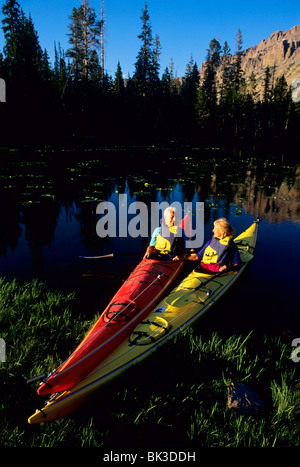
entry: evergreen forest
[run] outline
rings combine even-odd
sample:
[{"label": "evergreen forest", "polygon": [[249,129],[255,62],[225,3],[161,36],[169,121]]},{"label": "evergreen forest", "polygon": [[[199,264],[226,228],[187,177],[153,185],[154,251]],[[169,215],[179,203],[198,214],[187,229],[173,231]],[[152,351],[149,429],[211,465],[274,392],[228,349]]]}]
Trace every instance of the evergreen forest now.
[{"label": "evergreen forest", "polygon": [[25,15],[20,4],[15,0],[6,0],[2,8],[2,27],[4,35],[3,51],[0,55],[0,76],[6,83],[6,102],[0,102],[0,145],[39,144],[66,144],[88,140],[107,145],[189,145],[251,151],[292,151],[299,141],[298,131],[300,120],[300,107],[291,100],[291,92],[284,75],[274,80],[273,69],[267,68],[264,76],[263,93],[258,93],[256,79],[253,74],[247,83],[243,77],[241,62],[243,38],[240,29],[236,35],[236,50],[231,52],[226,41],[222,46],[216,39],[208,40],[205,74],[200,80],[198,64],[191,57],[183,77],[175,77],[173,59],[165,70],[161,70],[160,57],[162,46],[158,35],[153,36],[149,10],[146,2],[141,13],[141,30],[137,32],[141,48],[137,52],[134,73],[125,79],[122,72],[121,57],[116,57],[116,71],[114,76],[109,76],[105,71],[101,55],[104,21],[98,18],[88,0],[84,0],[69,13],[68,41],[70,47],[65,51],[55,41],[55,61],[51,64],[47,50],[42,50],[32,17]]}]

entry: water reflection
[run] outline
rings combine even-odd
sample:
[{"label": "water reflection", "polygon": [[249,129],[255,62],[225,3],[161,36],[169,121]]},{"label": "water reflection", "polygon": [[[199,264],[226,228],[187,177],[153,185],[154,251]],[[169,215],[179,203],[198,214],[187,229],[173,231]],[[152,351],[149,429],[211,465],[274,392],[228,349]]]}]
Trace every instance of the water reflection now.
[{"label": "water reflection", "polygon": [[[296,221],[300,219],[300,164],[292,168],[285,166],[277,167],[278,172],[270,172],[266,171],[264,175],[257,179],[257,166],[249,166],[244,187],[240,186],[237,194],[235,198],[236,202],[241,202],[244,209],[254,215],[266,218],[269,222],[280,223],[288,219]],[[268,164],[274,170],[273,164]]]},{"label": "water reflection", "polygon": [[129,203],[135,200],[142,201],[148,205],[154,201],[205,201],[205,224],[221,215],[228,217],[238,216],[244,212],[253,216],[260,216],[271,222],[279,223],[289,219],[299,223],[300,215],[300,165],[286,166],[275,160],[266,160],[246,159],[237,161],[231,158],[204,158],[202,154],[164,155],[160,154],[144,155],[125,154],[118,151],[94,152],[79,155],[66,152],[46,154],[36,153],[24,161],[24,155],[3,154],[1,158],[0,177],[0,191],[2,202],[2,221],[0,227],[0,257],[1,275],[5,275],[6,263],[1,262],[1,257],[5,258],[9,252],[18,254],[26,245],[29,250],[33,269],[37,272],[43,272],[45,265],[45,250],[61,243],[64,236],[69,236],[64,248],[72,250],[76,241],[78,250],[80,241],[86,251],[97,253],[109,248],[110,238],[101,239],[97,236],[95,227],[97,222],[96,207],[100,201],[108,200],[117,201],[119,193],[127,193]]}]

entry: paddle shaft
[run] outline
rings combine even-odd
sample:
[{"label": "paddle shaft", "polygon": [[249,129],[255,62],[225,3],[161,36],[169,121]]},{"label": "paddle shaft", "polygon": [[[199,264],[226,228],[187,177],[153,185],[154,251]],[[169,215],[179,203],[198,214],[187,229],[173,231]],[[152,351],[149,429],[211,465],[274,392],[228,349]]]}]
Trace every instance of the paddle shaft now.
[{"label": "paddle shaft", "polygon": [[86,259],[100,259],[109,257],[113,257],[115,255],[112,253],[110,254],[99,256],[79,256],[79,258]]},{"label": "paddle shaft", "polygon": [[139,253],[136,252],[132,253],[113,253],[105,255],[99,256],[79,256],[79,258],[84,259],[99,259],[112,257],[119,256],[130,256],[141,255],[144,253]]}]

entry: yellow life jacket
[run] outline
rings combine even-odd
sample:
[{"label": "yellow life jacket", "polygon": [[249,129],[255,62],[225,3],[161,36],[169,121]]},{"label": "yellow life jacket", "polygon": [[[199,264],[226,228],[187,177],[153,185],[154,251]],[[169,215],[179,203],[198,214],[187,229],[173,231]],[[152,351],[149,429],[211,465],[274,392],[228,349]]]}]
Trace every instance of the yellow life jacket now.
[{"label": "yellow life jacket", "polygon": [[228,253],[228,249],[232,238],[231,236],[227,236],[221,240],[214,237],[212,239],[209,246],[205,249],[202,260],[203,264],[222,264],[222,260],[226,257]]},{"label": "yellow life jacket", "polygon": [[179,231],[177,226],[174,226],[170,228],[162,223],[161,231],[159,235],[157,236],[155,244],[155,249],[159,251],[160,254],[169,254],[171,251],[177,235]]}]

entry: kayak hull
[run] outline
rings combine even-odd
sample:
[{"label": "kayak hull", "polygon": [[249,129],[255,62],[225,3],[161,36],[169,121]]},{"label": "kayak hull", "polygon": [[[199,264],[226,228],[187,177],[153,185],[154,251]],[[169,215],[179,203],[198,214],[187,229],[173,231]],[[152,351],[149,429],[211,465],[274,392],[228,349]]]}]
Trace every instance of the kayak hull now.
[{"label": "kayak hull", "polygon": [[123,341],[161,298],[179,274],[184,264],[183,262],[167,260],[143,259],[137,266],[120,288],[93,326],[79,345],[65,362],[45,379],[37,391],[39,395],[50,394],[66,390],[83,379],[118,345]]},{"label": "kayak hull", "polygon": [[51,421],[70,414],[78,407],[94,392],[105,383],[107,383],[130,367],[141,361],[182,330],[191,324],[211,308],[235,283],[252,261],[256,244],[258,223],[255,223],[234,240],[238,246],[243,264],[239,271],[233,271],[215,276],[201,273],[194,270],[176,287],[159,302],[142,321],[138,323],[128,336],[86,377],[78,384],[56,396],[41,409],[36,411],[28,420],[31,424]]}]

